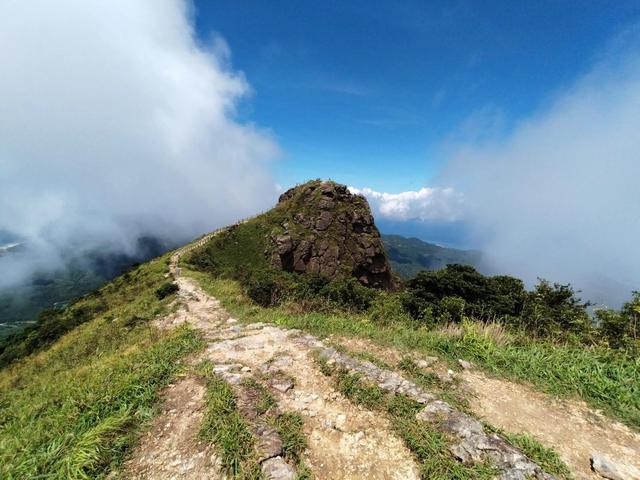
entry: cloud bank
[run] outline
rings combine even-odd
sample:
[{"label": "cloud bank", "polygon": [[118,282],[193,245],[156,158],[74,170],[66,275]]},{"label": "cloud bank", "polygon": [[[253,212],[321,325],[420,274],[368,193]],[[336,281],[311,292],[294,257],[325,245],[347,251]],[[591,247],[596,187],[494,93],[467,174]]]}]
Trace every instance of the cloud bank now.
[{"label": "cloud bank", "polygon": [[107,2],[29,0],[0,2],[0,206],[0,229],[26,240],[35,252],[30,265],[5,265],[0,283],[19,280],[35,268],[51,264],[63,250],[100,248],[131,249],[139,235],[150,234],[178,242],[255,212],[271,204],[277,194],[266,164],[278,155],[278,147],[267,133],[235,119],[235,106],[251,91],[243,76],[230,68],[229,47],[215,36],[207,46],[195,40],[189,3],[179,0],[111,0]]},{"label": "cloud bank", "polygon": [[465,217],[476,233],[482,249],[490,255],[497,270],[513,272],[531,281],[538,276],[573,284],[584,289],[585,296],[614,305],[630,297],[630,289],[640,289],[640,188],[640,28],[634,28],[619,36],[600,57],[592,70],[552,100],[546,109],[519,125],[508,135],[478,144],[457,145],[451,148],[444,174],[437,180],[464,194],[469,209]]},{"label": "cloud bank", "polygon": [[368,200],[376,217],[398,221],[416,220],[434,222],[454,222],[460,219],[464,212],[463,196],[451,188],[430,188],[424,187],[417,191],[407,191],[399,193],[389,193],[376,191],[369,188],[348,187],[352,193],[364,195]]}]

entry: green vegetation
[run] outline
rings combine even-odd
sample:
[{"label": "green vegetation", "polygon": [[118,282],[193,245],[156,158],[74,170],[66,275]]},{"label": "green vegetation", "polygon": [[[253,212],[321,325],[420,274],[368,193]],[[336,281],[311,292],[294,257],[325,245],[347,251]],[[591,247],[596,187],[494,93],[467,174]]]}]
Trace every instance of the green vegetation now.
[{"label": "green vegetation", "polygon": [[[171,298],[159,301],[154,292],[165,282],[166,261],[160,259],[141,266],[75,303],[60,313],[58,329],[51,338],[38,329],[29,332],[13,357],[14,362],[0,371],[0,477],[8,479],[38,478],[47,479],[77,479],[100,478],[120,464],[127,450],[135,440],[138,429],[153,416],[158,391],[181,369],[181,359],[202,345],[195,331],[183,327],[169,333],[159,331],[148,322],[166,311]],[[30,342],[34,337],[43,340],[33,343],[35,351],[30,351]],[[83,320],[72,329],[65,322]]]},{"label": "green vegetation", "polygon": [[155,294],[158,299],[161,300],[172,294],[176,293],[179,289],[178,285],[172,282],[166,282],[155,291]]},{"label": "green vegetation", "polygon": [[254,478],[261,478],[261,471],[253,450],[254,441],[246,420],[237,407],[235,394],[227,382],[214,375],[208,375],[208,380],[206,400],[206,411],[200,435],[204,441],[214,444],[220,456],[223,467],[235,478],[247,479]]},{"label": "green vegetation", "polygon": [[403,278],[408,279],[415,277],[422,270],[439,270],[451,264],[469,265],[478,268],[482,266],[482,256],[479,251],[448,248],[425,242],[416,238],[408,238],[398,235],[382,234],[382,238],[393,270]]},{"label": "green vegetation", "polygon": [[[263,479],[261,468],[254,451],[255,441],[250,429],[251,425],[238,408],[235,394],[231,386],[225,381],[213,374],[210,362],[203,362],[198,371],[207,378],[206,412],[200,434],[203,440],[214,445],[220,455],[223,468],[236,479]],[[277,430],[283,442],[283,457],[298,467],[298,480],[311,479],[310,474],[303,461],[301,455],[306,447],[306,440],[302,431],[303,423],[302,417],[295,413],[277,413],[275,399],[264,385],[253,378],[243,380],[242,388],[247,389],[247,394],[255,400],[256,413],[263,420]]]},{"label": "green vegetation", "polygon": [[270,423],[278,432],[282,441],[282,449],[284,458],[291,461],[297,466],[299,473],[303,466],[302,453],[307,446],[307,440],[302,430],[304,423],[302,416],[296,413],[288,412],[271,418]]},{"label": "green vegetation", "polygon": [[[16,360],[33,353],[52,344],[56,340],[77,326],[100,316],[114,317],[119,314],[121,322],[130,326],[134,323],[143,322],[161,313],[165,303],[158,302],[175,291],[175,285],[169,288],[163,276],[166,270],[166,258],[132,269],[101,289],[96,290],[90,294],[75,301],[69,307],[59,310],[45,310],[40,314],[38,322],[11,336],[5,338],[0,341],[0,367],[5,366]],[[153,286],[152,294],[155,290],[156,298],[150,298],[149,291]],[[164,296],[159,296],[157,292],[164,289]],[[125,312],[121,314],[114,313],[116,310]]]},{"label": "green vegetation", "polygon": [[275,308],[262,308],[249,300],[238,283],[232,280],[217,279],[200,272],[185,272],[195,277],[204,289],[222,301],[225,307],[235,315],[247,321],[269,322],[293,328],[299,328],[320,336],[327,336],[331,334],[367,337],[380,344],[392,346],[404,351],[417,351],[426,354],[434,354],[453,361],[458,358],[470,360],[485,370],[502,376],[530,382],[543,391],[561,396],[574,396],[636,428],[640,428],[640,358],[627,351],[618,351],[597,345],[586,347],[580,344],[560,343],[507,331],[498,325],[464,319],[462,323],[433,328],[405,317],[381,323],[373,319],[370,312],[310,311],[301,309],[297,303],[285,304]]}]

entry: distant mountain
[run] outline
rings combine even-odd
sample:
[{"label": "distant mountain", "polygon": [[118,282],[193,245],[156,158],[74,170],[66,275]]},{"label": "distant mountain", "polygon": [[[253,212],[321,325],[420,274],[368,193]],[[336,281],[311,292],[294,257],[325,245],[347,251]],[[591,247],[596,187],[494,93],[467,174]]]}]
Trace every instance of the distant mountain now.
[{"label": "distant mountain", "polygon": [[448,264],[460,264],[472,266],[482,271],[482,255],[480,251],[474,250],[464,250],[444,247],[434,244],[425,242],[417,238],[408,238],[398,235],[383,234],[382,239],[393,270],[404,279],[413,278],[420,270],[435,270],[443,268]]}]

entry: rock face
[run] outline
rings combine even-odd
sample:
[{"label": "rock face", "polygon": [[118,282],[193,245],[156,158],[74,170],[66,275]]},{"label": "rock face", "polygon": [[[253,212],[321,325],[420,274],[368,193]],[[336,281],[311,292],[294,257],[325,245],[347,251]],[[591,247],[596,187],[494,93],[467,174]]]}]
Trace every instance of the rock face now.
[{"label": "rock face", "polygon": [[286,271],[319,274],[331,279],[340,279],[351,276],[357,278],[363,285],[384,289],[393,289],[395,285],[379,232],[376,227],[367,202],[364,197],[350,193],[345,185],[317,180],[295,187],[282,194],[276,207],[282,215],[281,231],[271,235],[269,255],[274,266]]}]

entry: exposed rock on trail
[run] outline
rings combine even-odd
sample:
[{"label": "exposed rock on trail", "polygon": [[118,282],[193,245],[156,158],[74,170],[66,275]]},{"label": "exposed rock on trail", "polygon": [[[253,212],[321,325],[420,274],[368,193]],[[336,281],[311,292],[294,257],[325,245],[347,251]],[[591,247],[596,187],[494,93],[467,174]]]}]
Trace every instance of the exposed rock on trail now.
[{"label": "exposed rock on trail", "polygon": [[275,388],[273,392],[282,410],[300,413],[304,419],[309,444],[304,459],[317,479],[361,478],[380,479],[419,479],[415,464],[410,453],[400,439],[396,437],[387,421],[374,413],[353,405],[333,388],[308,356],[313,347],[298,331],[281,329],[270,325],[253,324],[243,328],[244,335],[210,344],[204,356],[215,362],[232,362],[248,366],[254,371],[267,375],[278,372],[294,380],[295,386],[282,393]]},{"label": "exposed rock on trail", "polygon": [[[531,479],[550,480],[554,477],[546,473],[517,449],[510,445],[498,435],[485,432],[481,423],[445,402],[426,392],[394,371],[383,369],[369,362],[361,362],[332,348],[324,348],[319,355],[326,361],[331,361],[348,371],[360,374],[366,379],[375,383],[379,388],[397,394],[403,394],[426,407],[416,415],[416,420],[434,423],[456,439],[449,450],[463,463],[471,465],[482,464],[488,457],[493,463],[501,472],[499,478],[503,479],[524,480]],[[316,340],[315,346],[322,346]]]}]

